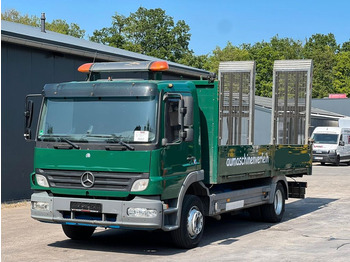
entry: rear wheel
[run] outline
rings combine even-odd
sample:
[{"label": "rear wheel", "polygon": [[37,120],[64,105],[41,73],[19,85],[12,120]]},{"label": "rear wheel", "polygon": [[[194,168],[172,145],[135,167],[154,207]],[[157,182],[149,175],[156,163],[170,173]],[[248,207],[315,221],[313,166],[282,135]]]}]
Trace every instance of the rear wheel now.
[{"label": "rear wheel", "polygon": [[265,222],[271,222],[275,223],[281,221],[285,211],[285,192],[284,188],[281,183],[278,183],[275,190],[274,199],[272,204],[268,204],[261,206],[261,211],[262,217]]},{"label": "rear wheel", "polygon": [[83,226],[64,225],[62,225],[63,230],[66,236],[74,240],[82,240],[90,238],[94,231],[95,231],[95,227]]},{"label": "rear wheel", "polygon": [[321,162],[321,165],[325,165],[325,162]]},{"label": "rear wheel", "polygon": [[197,196],[191,195],[186,195],[183,202],[180,223],[180,227],[177,229],[171,232],[171,236],[175,244],[179,247],[188,249],[196,247],[199,243],[202,237],[204,228],[204,211],[202,201]]}]

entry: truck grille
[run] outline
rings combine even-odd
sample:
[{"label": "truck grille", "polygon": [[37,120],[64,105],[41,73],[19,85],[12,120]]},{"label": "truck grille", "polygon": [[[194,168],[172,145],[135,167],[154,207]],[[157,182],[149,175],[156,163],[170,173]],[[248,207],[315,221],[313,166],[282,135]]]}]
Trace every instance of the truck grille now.
[{"label": "truck grille", "polygon": [[[37,169],[37,173],[44,175],[47,179],[50,185],[50,187],[55,188],[79,189],[98,190],[128,191],[130,191],[132,185],[136,180],[140,179],[149,178],[149,173],[129,173],[109,172],[87,171],[56,170],[41,169]],[[84,173],[89,173],[93,175],[94,180],[91,187],[83,186],[82,177]]]},{"label": "truck grille", "polygon": [[330,151],[317,150],[313,150],[313,154],[328,154],[329,152]]}]

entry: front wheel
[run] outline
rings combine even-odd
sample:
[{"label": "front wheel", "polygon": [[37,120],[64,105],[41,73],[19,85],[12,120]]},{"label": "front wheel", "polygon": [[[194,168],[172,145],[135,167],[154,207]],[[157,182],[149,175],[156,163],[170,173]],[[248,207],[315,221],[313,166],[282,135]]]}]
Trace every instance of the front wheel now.
[{"label": "front wheel", "polygon": [[268,204],[261,206],[261,211],[262,217],[265,222],[270,222],[274,223],[279,222],[281,221],[285,211],[285,192],[284,188],[281,183],[278,183],[275,190],[274,199],[272,204]]},{"label": "front wheel", "polygon": [[202,201],[197,196],[191,195],[186,195],[183,202],[180,223],[180,227],[177,229],[171,232],[171,236],[175,244],[179,247],[188,249],[196,247],[199,243],[202,237],[204,229],[204,211]]},{"label": "front wheel", "polygon": [[66,225],[62,225],[63,230],[66,236],[74,240],[84,240],[90,238],[94,231],[95,231],[95,227],[85,226],[80,226]]},{"label": "front wheel", "polygon": [[335,165],[338,166],[340,165],[340,158],[339,154],[336,158]]}]

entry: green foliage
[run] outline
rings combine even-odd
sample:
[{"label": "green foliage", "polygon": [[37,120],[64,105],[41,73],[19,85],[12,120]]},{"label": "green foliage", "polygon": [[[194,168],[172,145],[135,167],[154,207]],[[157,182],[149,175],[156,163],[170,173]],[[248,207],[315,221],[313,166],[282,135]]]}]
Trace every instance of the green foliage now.
[{"label": "green foliage", "polygon": [[[47,30],[56,32],[72,36],[79,38],[83,38],[85,34],[85,30],[81,29],[78,25],[74,23],[68,24],[65,20],[57,19],[50,22],[46,22],[46,28]],[[36,27],[40,27],[41,25],[41,20],[39,17],[35,16],[29,16],[28,14],[22,15],[17,11],[13,9],[1,13],[1,20],[9,21],[28,25]]]},{"label": "green foliage", "polygon": [[350,96],[350,51],[346,51],[348,52],[342,52],[338,54],[337,55],[335,61],[336,59],[336,63],[333,69],[333,86],[336,93],[346,93],[349,98]]},{"label": "green foliage", "polygon": [[346,52],[350,51],[350,38],[349,41],[343,43],[341,48],[340,51]]},{"label": "green foliage", "polygon": [[159,8],[155,9],[148,9],[141,7],[136,12],[127,17],[122,16],[117,13],[112,17],[112,23],[111,27],[102,28],[101,30],[95,30],[89,40],[101,43],[139,53],[175,62],[181,59],[185,61],[190,61],[191,51],[188,46],[190,40],[189,27],[182,19],[175,24],[172,17],[166,15],[165,11]]},{"label": "green foliage", "polygon": [[250,56],[248,51],[239,47],[237,47],[233,46],[231,42],[228,42],[225,48],[221,49],[220,47],[216,47],[213,51],[213,55],[209,57],[209,62],[207,66],[207,70],[217,73],[218,71],[219,63],[223,61],[239,61],[250,60]]},{"label": "green foliage", "polygon": [[[337,44],[334,34],[315,34],[308,38],[304,44],[300,41],[296,41],[290,38],[281,38],[277,35],[271,38],[269,42],[262,41],[254,44],[243,44],[235,47],[230,41],[224,48],[216,47],[209,55],[195,55],[193,51],[188,48],[191,35],[189,26],[182,20],[175,23],[173,17],[166,15],[165,11],[159,8],[151,9],[140,7],[137,11],[126,17],[117,13],[113,16],[111,26],[94,31],[90,39],[92,41],[159,58],[206,70],[217,73],[220,61],[233,61],[256,60],[256,94],[263,96],[272,96],[272,81],[273,65],[275,60],[296,59],[313,59],[313,97],[327,97],[329,93],[345,93],[350,97],[350,39],[341,46]],[[85,31],[74,23],[68,24],[65,20],[58,19],[46,24],[46,29],[80,38],[84,37]],[[40,27],[40,17],[35,16],[23,15],[14,9],[5,11],[1,15],[0,19]]]},{"label": "green foliage", "polygon": [[210,64],[208,59],[208,55],[201,55],[197,56],[192,53],[194,52],[188,52],[178,61],[177,62],[181,64],[187,65],[193,67],[201,69],[209,70],[210,72]]},{"label": "green foliage", "polygon": [[349,78],[350,63],[348,62],[350,47],[350,41],[343,43],[341,48],[337,43],[334,35],[330,33],[326,35],[322,34],[316,34],[311,36],[304,45],[301,41],[296,41],[290,38],[279,38],[278,35],[271,38],[270,42],[258,42],[253,45],[249,44],[243,44],[237,47],[228,42],[227,46],[222,49],[217,47],[208,58],[209,63],[205,64],[205,69],[215,72],[217,72],[220,61],[229,61],[252,60],[256,61],[256,95],[272,97],[273,73],[273,65],[275,60],[304,59],[313,59],[313,96],[318,98],[327,97],[329,93],[345,93],[349,94],[350,85]]},{"label": "green foliage", "polygon": [[295,59],[299,59],[301,57],[302,47],[302,43],[289,38],[279,38],[278,36],[274,36],[270,42],[266,42],[262,41],[257,43],[252,46],[248,45],[244,45],[249,52],[251,59],[256,61],[256,95],[272,97],[272,89],[273,65],[275,60]]},{"label": "green foliage", "polygon": [[304,58],[311,59],[313,60],[313,96],[318,98],[327,97],[329,93],[333,93],[335,92],[332,81],[333,81],[333,75],[332,70],[336,62],[336,54],[339,50],[339,47],[336,42],[334,35],[330,33],[329,35],[318,34],[312,35],[307,41],[304,47]]},{"label": "green foliage", "polygon": [[40,18],[36,16],[29,16],[28,14],[22,15],[17,11],[13,9],[9,9],[11,10],[6,10],[6,11],[1,13],[1,20],[9,21],[19,23],[28,25],[33,26],[40,26]]},{"label": "green foliage", "polygon": [[100,43],[114,47],[116,47],[123,48],[126,43],[126,37],[123,32],[125,25],[126,21],[125,17],[116,13],[112,18],[112,23],[111,27],[105,27],[99,30],[95,30],[90,38],[90,41]]}]

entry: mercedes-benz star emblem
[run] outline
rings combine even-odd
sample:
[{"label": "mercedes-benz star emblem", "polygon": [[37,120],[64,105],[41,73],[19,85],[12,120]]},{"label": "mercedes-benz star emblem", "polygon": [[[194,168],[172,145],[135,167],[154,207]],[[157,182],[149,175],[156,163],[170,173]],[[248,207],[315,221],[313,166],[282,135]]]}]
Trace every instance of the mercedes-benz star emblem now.
[{"label": "mercedes-benz star emblem", "polygon": [[95,179],[94,175],[90,172],[85,172],[81,177],[81,183],[84,187],[89,188],[90,188],[94,185]]}]

